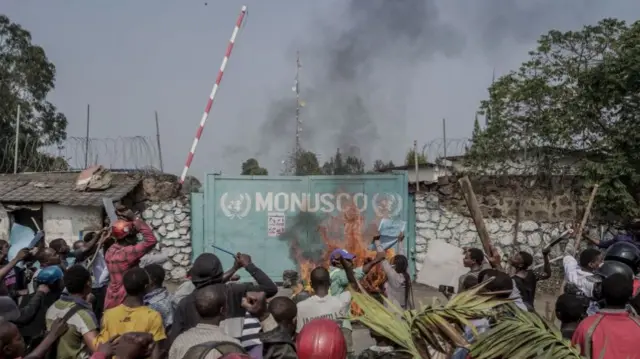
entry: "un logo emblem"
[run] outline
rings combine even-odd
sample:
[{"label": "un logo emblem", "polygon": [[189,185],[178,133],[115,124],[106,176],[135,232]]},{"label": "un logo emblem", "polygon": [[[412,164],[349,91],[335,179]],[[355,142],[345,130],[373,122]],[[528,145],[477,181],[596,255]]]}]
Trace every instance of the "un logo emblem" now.
[{"label": "un logo emblem", "polygon": [[387,218],[393,218],[398,216],[402,210],[403,200],[401,195],[397,193],[375,193],[372,198],[373,205],[373,209],[375,213],[378,217]]},{"label": "un logo emblem", "polygon": [[251,197],[246,193],[242,193],[234,194],[224,193],[220,198],[220,207],[222,212],[227,218],[232,219],[241,219],[247,216],[251,209]]}]

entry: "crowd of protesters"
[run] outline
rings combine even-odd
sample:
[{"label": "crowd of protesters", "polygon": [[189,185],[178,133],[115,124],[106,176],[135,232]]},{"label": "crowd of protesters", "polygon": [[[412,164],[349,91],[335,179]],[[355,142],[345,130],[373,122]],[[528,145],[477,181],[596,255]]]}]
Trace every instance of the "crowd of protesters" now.
[{"label": "crowd of protesters", "polygon": [[[310,272],[310,293],[301,285],[292,297],[276,296],[279,287],[245,254],[237,253],[233,266],[225,270],[216,254],[204,253],[195,259],[185,282],[172,294],[163,285],[165,272],[162,266],[167,256],[150,253],[158,242],[150,227],[130,210],[118,207],[119,220],[100,230],[90,231],[70,247],[63,239],[52,239],[47,247],[43,238],[34,248],[22,249],[8,261],[9,243],[0,240],[0,359],[37,358],[86,359],[127,358],[212,359],[223,358],[286,359],[407,358],[379,333],[371,332],[375,345],[355,354],[349,315],[352,291],[361,289],[359,282],[377,265],[385,272],[384,295],[397,307],[413,309],[413,299],[407,259],[402,252],[389,261],[377,237],[372,238],[377,255],[362,267],[354,268],[354,255],[343,249],[332,250],[329,267],[317,267]],[[603,352],[604,359],[625,357],[635,353],[635,337],[640,336],[640,322],[636,316],[640,301],[636,296],[640,283],[635,277],[640,269],[640,251],[632,240],[621,240],[607,244],[605,254],[594,248],[585,249],[576,259],[569,255],[564,258],[566,289],[556,302],[556,314],[562,325],[562,334],[580,348],[585,356]],[[467,248],[461,261],[470,271],[459,279],[458,293],[489,280],[484,290],[512,300],[519,309],[533,312],[537,282],[551,277],[548,247],[542,252],[543,266],[541,271],[532,270],[533,256],[526,252],[516,253],[509,261],[511,272],[501,267],[502,261],[493,248],[487,257],[480,249]],[[471,321],[475,328],[466,328],[465,337],[470,342],[493,324],[489,318]],[[243,269],[254,279],[240,284],[236,271]],[[453,359],[470,357],[465,347],[453,351]],[[399,247],[404,247],[402,234]],[[442,294],[455,295],[446,290]]]}]

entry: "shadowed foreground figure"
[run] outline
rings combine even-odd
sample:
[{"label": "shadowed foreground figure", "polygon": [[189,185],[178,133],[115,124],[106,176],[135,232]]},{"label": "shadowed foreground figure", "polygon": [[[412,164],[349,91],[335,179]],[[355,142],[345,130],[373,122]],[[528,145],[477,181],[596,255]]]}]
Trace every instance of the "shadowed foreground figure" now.
[{"label": "shadowed foreground figure", "polygon": [[169,359],[197,359],[202,357],[205,359],[219,359],[223,354],[232,353],[246,353],[242,347],[240,341],[226,334],[220,327],[220,325],[225,315],[227,300],[227,289],[225,285],[220,283],[210,285],[197,289],[194,296],[195,302],[195,308],[200,318],[199,323],[195,326],[178,335],[172,344],[169,351]]},{"label": "shadowed foreground figure", "polygon": [[91,359],[107,359],[111,358],[126,359],[141,359],[150,357],[154,351],[156,344],[151,334],[139,332],[129,332],[111,341],[101,344],[96,352],[91,357]]},{"label": "shadowed foreground figure", "polygon": [[245,297],[242,304],[248,313],[260,320],[262,331],[260,335],[260,339],[263,344],[262,359],[297,359],[296,348],[294,340],[296,325],[297,308],[295,303],[290,298],[284,297],[274,297],[267,306],[265,294],[260,292],[249,292]]},{"label": "shadowed foreground figure", "polygon": [[615,273],[602,280],[602,296],[605,302],[604,307],[597,313],[582,320],[573,334],[572,343],[580,348],[582,355],[592,358],[612,359],[627,358],[632,358],[638,354],[638,338],[640,338],[640,320],[626,311],[626,306],[633,293],[633,278],[630,269],[629,274]]},{"label": "shadowed foreground figure", "polygon": [[[248,323],[246,316],[246,311],[242,306],[242,299],[248,291],[259,291],[264,292],[268,298],[276,295],[278,290],[276,284],[261,270],[252,262],[251,257],[245,254],[237,253],[234,267],[225,273],[218,257],[211,253],[204,253],[197,257],[190,271],[192,284],[198,289],[214,284],[222,284],[231,277],[236,270],[243,268],[252,276],[256,283],[228,283],[223,285],[226,290],[226,309],[225,318],[221,325],[231,337],[245,341],[244,330]],[[195,291],[182,299],[174,312],[174,318],[168,341],[172,342],[177,336],[200,323],[200,316],[196,310],[195,303]],[[256,323],[259,329],[260,324]],[[247,349],[249,347],[242,345]]]}]

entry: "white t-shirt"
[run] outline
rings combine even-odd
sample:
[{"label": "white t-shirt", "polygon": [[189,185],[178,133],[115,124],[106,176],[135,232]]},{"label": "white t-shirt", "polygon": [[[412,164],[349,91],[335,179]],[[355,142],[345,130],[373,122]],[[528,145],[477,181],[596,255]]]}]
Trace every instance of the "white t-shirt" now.
[{"label": "white t-shirt", "polygon": [[302,301],[297,304],[297,325],[296,332],[300,332],[303,326],[310,321],[314,319],[323,318],[334,320],[340,324],[340,319],[346,317],[350,308],[351,298],[351,294],[348,290],[336,296],[328,295],[324,297],[312,296],[307,299]]}]

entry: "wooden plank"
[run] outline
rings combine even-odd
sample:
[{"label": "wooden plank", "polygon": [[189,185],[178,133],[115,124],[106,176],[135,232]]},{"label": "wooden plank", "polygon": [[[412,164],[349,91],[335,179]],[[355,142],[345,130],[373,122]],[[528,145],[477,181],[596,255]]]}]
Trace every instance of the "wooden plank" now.
[{"label": "wooden plank", "polygon": [[582,237],[583,232],[590,214],[599,185],[595,184],[593,188],[586,207],[583,216],[582,220],[576,232],[574,251],[574,256],[579,252],[579,248]]},{"label": "wooden plank", "polygon": [[490,257],[492,256],[492,247],[489,234],[486,228],[483,218],[482,213],[468,176],[465,176],[458,180],[464,195],[465,200],[479,236],[485,253]]}]

